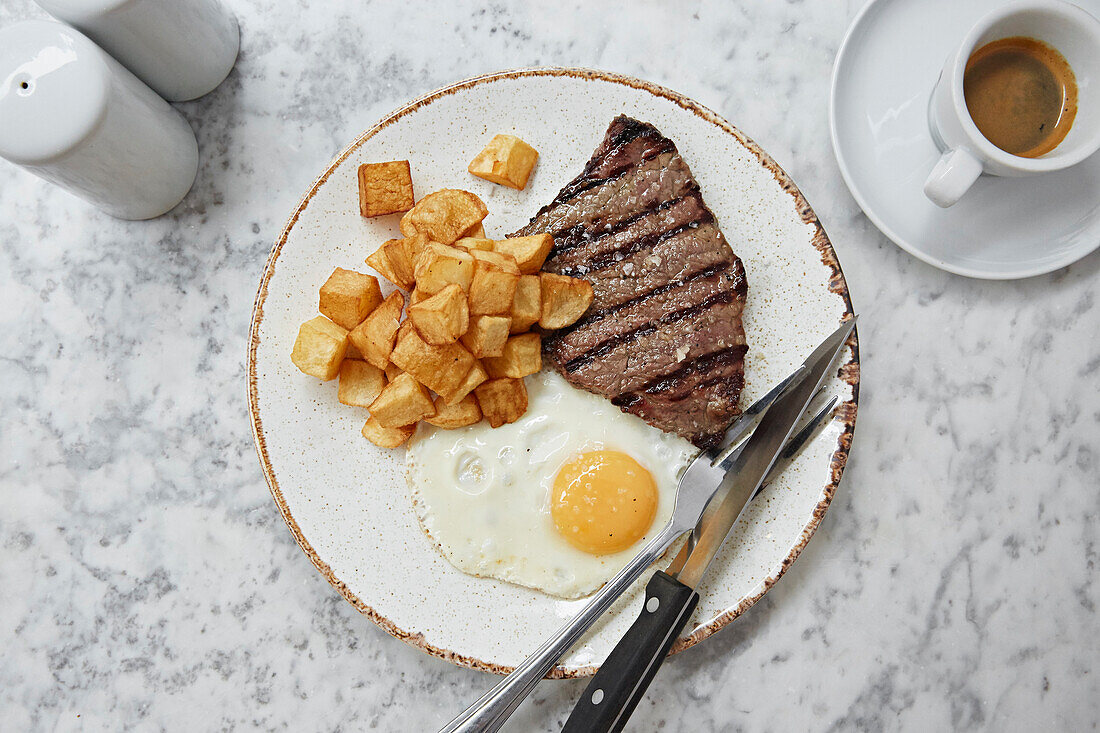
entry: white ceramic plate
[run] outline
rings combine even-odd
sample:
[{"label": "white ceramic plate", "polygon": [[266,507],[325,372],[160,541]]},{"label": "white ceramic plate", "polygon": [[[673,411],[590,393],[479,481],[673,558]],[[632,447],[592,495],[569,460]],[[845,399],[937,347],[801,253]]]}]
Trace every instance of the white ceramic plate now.
[{"label": "white ceramic plate", "polygon": [[[1044,274],[1072,263],[1100,246],[1100,153],[1065,171],[1026,178],[981,177],[958,204],[941,210],[923,195],[922,184],[940,155],[930,135],[927,120],[928,100],[948,54],[983,15],[1006,2],[997,0],[873,0],[865,6],[848,31],[834,64],[830,110],[833,146],[844,180],[867,217],[901,248],[929,264],[960,275],[990,279],[1012,279]],[[1075,0],[1087,12],[1100,16],[1100,0]]]},{"label": "white ceramic plate", "polygon": [[[746,405],[789,371],[851,311],[844,279],[827,238],[796,187],[768,156],[716,114],[668,90],[627,78],[581,70],[543,69],[500,73],[463,82],[425,96],[383,120],[341,153],[304,196],[271,254],[255,303],[248,363],[250,408],[258,450],[273,496],[299,544],[322,573],[356,607],[384,629],[434,655],[475,668],[506,673],[578,610],[584,601],[563,601],[525,588],[462,574],[442,558],[418,527],[404,480],[404,452],[379,450],[359,436],[366,411],[338,404],[335,383],[323,384],[298,372],[289,357],[299,324],[316,314],[318,289],[335,266],[364,269],[363,258],[396,232],[397,216],[368,220],[358,215],[356,173],[359,163],[409,158],[419,194],[448,186],[476,191],[488,204],[487,231],[499,237],[521,226],[579,172],[614,116],[622,112],[652,123],[676,142],[748,273]],[[828,385],[844,402],[834,419],[772,487],[754,503],[701,588],[702,599],[677,648],[682,649],[712,634],[762,596],[796,557],[819,524],[843,470],[854,426],[859,363],[854,340],[839,375]],[[512,132],[538,148],[542,156],[526,191],[517,192],[468,176],[466,165],[493,133]],[[632,621],[634,594],[624,597],[562,662],[554,676],[590,675]]]}]

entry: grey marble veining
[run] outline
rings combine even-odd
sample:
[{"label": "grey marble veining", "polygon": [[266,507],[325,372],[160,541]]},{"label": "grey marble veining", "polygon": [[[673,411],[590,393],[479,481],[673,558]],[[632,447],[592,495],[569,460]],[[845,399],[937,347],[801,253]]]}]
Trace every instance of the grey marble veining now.
[{"label": "grey marble veining", "polygon": [[[634,718],[631,730],[780,731],[1095,730],[1100,720],[1096,567],[1100,513],[1100,254],[1051,275],[1009,283],[978,282],[942,273],[899,251],[862,216],[841,180],[827,137],[827,97],[832,58],[861,1],[701,3],[556,3],[500,4],[226,0],[242,19],[242,52],[237,68],[216,92],[180,107],[198,133],[203,162],[196,188],[170,216],[144,224],[114,221],[8,164],[0,169],[0,730],[432,730],[493,682],[492,678],[430,658],[384,634],[339,597],[294,544],[264,486],[248,427],[243,372],[250,307],[268,249],[300,195],[333,154],[380,116],[436,86],[489,70],[539,64],[586,65],[641,76],[677,89],[722,113],[767,149],[798,182],[833,238],[861,316],[863,383],[855,449],[839,493],[815,539],[784,579],[751,611],[712,639],[667,663]],[[544,683],[515,719],[514,730],[557,730],[583,682]],[[0,5],[0,24],[42,14],[29,0]]]}]

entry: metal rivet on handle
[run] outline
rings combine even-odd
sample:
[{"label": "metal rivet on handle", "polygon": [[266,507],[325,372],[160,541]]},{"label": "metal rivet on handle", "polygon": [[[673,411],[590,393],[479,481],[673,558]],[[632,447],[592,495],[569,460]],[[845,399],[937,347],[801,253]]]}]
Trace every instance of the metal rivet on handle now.
[{"label": "metal rivet on handle", "polygon": [[591,695],[591,701],[593,705],[597,705],[601,703],[604,698],[604,692],[602,689],[598,689]]},{"label": "metal rivet on handle", "polygon": [[659,598],[655,596],[648,599],[646,603],[645,608],[647,612],[652,613],[656,612],[659,607],[660,603]]}]

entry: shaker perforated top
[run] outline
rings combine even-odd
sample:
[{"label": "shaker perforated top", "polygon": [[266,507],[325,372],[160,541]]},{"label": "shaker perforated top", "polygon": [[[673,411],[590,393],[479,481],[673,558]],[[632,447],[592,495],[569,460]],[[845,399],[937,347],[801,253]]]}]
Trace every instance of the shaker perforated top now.
[{"label": "shaker perforated top", "polygon": [[97,129],[106,114],[111,74],[102,51],[81,33],[56,22],[31,19],[0,29],[0,156],[19,164],[28,166],[43,165],[54,161],[77,146]]}]

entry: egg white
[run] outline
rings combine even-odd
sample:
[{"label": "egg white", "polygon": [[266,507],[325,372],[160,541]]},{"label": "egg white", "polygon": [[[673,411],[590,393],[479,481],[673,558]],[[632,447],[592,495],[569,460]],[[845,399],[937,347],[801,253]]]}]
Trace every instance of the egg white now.
[{"label": "egg white", "polygon": [[[444,430],[421,423],[407,450],[408,479],[417,516],[427,535],[453,565],[468,574],[511,582],[568,599],[591,594],[612,577],[666,524],[672,512],[678,475],[698,451],[689,442],[650,426],[599,397],[570,386],[559,374],[546,370],[525,379],[530,402],[527,413],[516,422],[493,430],[483,421],[467,428]],[[561,465],[580,452],[605,449],[620,451],[634,458],[653,475],[660,494],[655,519],[643,539],[619,553],[595,556],[576,549],[558,534],[549,510],[553,481]]]}]

